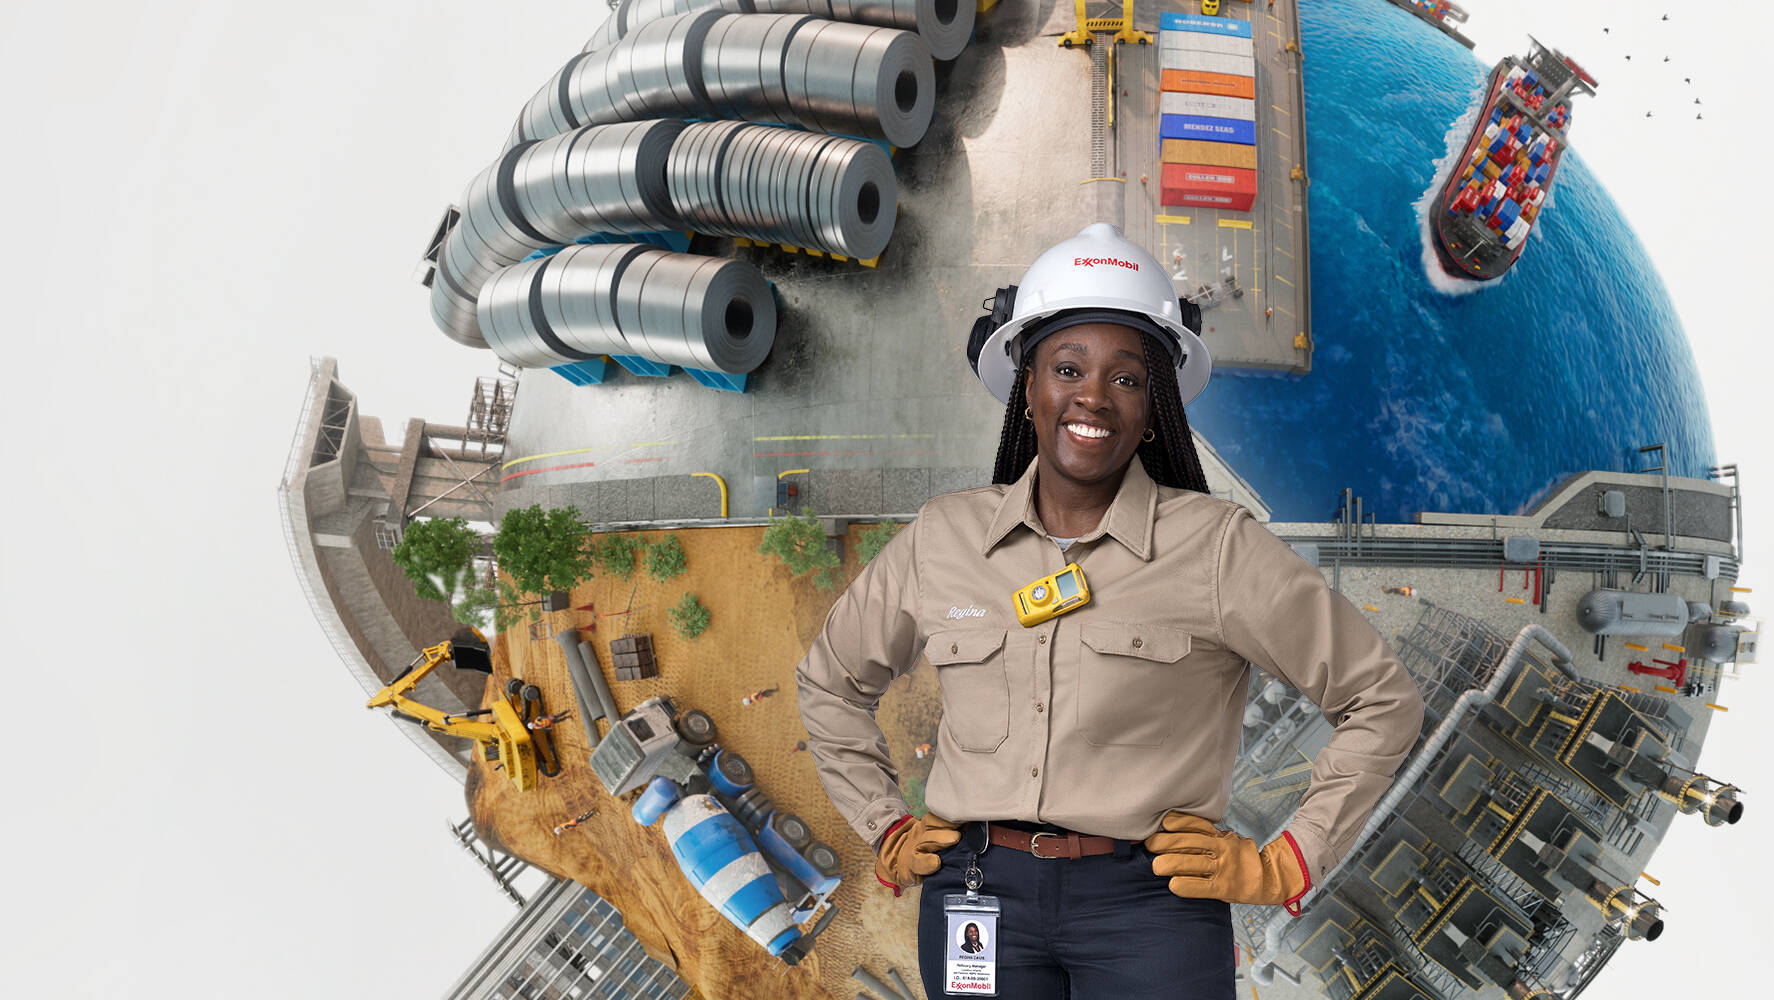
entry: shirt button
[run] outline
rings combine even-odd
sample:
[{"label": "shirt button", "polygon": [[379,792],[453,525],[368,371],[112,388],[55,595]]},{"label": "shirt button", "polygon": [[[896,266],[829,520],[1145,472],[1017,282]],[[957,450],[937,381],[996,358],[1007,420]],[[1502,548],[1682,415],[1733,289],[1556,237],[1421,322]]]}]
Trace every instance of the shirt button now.
[{"label": "shirt button", "polygon": [[1142,645],[1142,641],[1138,636],[1132,639],[1131,644],[1133,648],[1140,648]]},{"label": "shirt button", "polygon": [[1044,633],[1038,636],[1038,644],[1045,644],[1047,641],[1047,637]]},{"label": "shirt button", "polygon": [[1035,710],[1039,713],[1044,711],[1044,702],[1036,702]]},{"label": "shirt button", "polygon": [[1038,777],[1038,768],[1031,767],[1031,777]]},{"label": "shirt button", "polygon": [[951,646],[951,654],[955,654],[958,653],[958,644],[952,643]]},{"label": "shirt button", "polygon": [[869,829],[874,830],[877,825],[875,821],[870,821],[867,825]]}]

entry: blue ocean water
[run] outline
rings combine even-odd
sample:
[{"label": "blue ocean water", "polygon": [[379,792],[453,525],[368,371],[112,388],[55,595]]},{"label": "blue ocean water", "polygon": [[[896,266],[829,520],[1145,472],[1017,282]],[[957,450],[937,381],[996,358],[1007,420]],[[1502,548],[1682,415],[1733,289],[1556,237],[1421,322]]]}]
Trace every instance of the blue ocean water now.
[{"label": "blue ocean water", "polygon": [[1351,487],[1382,522],[1409,522],[1417,511],[1523,512],[1567,475],[1588,469],[1638,471],[1648,463],[1637,447],[1664,441],[1673,475],[1703,476],[1716,457],[1696,364],[1664,285],[1617,207],[1581,160],[1585,97],[1573,103],[1572,150],[1563,157],[1554,191],[1521,259],[1504,278],[1461,295],[1436,291],[1426,275],[1418,203],[1431,185],[1456,121],[1475,113],[1474,97],[1488,70],[1464,47],[1380,0],[1331,0],[1301,6],[1309,158],[1313,371],[1303,379],[1264,378],[1219,369],[1189,419],[1270,504],[1276,521],[1327,519],[1343,486]]}]

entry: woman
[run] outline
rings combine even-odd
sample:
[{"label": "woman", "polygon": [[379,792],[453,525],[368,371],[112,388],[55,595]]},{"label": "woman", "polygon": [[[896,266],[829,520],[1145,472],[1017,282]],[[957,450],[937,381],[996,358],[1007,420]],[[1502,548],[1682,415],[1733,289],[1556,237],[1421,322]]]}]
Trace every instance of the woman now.
[{"label": "woman", "polygon": [[[998,302],[974,370],[1006,410],[992,485],[938,496],[872,560],[838,601],[796,673],[808,745],[832,802],[877,854],[876,877],[895,892],[920,881],[919,958],[928,996],[943,996],[944,897],[962,889],[962,869],[975,865],[1002,908],[997,951],[998,995],[1022,998],[1232,998],[1234,969],[1229,902],[1295,906],[1345,855],[1419,733],[1423,706],[1412,680],[1362,615],[1240,505],[1210,497],[1182,407],[1206,386],[1210,361],[1158,261],[1109,225],[1096,224],[1045,252]],[[1251,664],[1305,692],[1337,725],[1291,823],[1264,846],[1214,825],[1225,811]],[[873,709],[892,678],[912,667],[921,649],[937,670],[944,702],[923,818],[908,814]],[[1089,602],[1025,626],[1013,595],[1071,562],[1084,573]]]}]

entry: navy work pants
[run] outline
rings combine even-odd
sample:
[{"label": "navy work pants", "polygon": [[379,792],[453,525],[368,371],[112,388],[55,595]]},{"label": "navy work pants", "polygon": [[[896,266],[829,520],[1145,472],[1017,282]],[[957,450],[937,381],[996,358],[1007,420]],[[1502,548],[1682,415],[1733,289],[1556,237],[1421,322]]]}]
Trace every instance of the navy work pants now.
[{"label": "navy work pants", "polygon": [[[1228,902],[1184,899],[1171,894],[1165,878],[1152,874],[1151,854],[1135,841],[1124,855],[1106,854],[1071,860],[1047,860],[1003,846],[991,846],[975,860],[984,877],[979,893],[999,897],[1002,913],[998,922],[997,997],[1016,1000],[1234,1000],[1236,953]],[[972,854],[968,836],[940,853],[942,869],[923,880],[918,932],[920,972],[928,998],[944,998],[944,896],[965,891],[962,875]]]}]

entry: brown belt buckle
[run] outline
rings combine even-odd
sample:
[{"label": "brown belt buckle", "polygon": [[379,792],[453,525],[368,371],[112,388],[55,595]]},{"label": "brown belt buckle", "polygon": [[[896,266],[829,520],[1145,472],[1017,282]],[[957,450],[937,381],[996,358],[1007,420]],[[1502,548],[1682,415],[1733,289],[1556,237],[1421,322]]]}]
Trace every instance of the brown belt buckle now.
[{"label": "brown belt buckle", "polygon": [[1056,860],[1066,857],[1066,855],[1049,856],[1040,854],[1037,847],[1039,840],[1043,837],[1052,837],[1058,839],[1063,835],[1048,831],[1040,831],[1031,834],[1029,845],[1029,853],[1036,858],[1051,860]]}]

